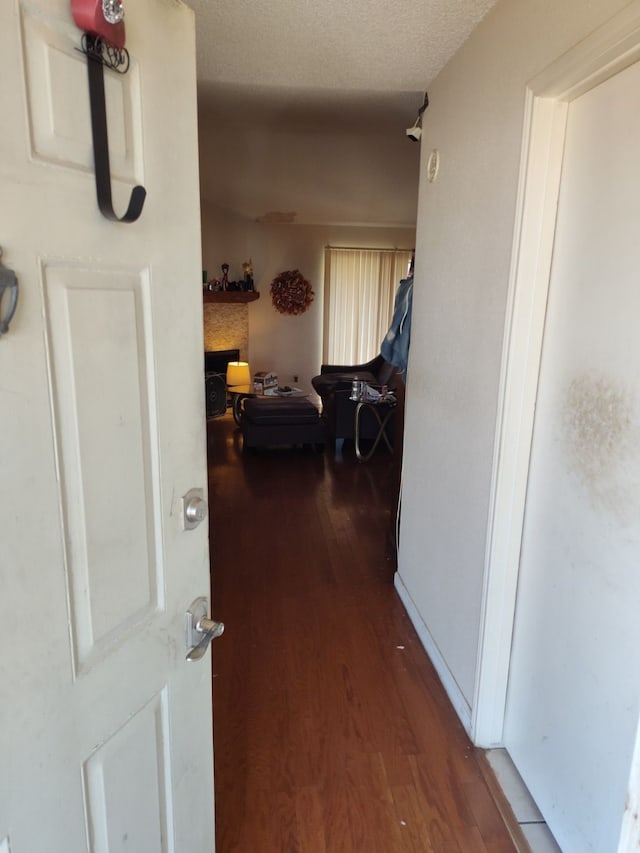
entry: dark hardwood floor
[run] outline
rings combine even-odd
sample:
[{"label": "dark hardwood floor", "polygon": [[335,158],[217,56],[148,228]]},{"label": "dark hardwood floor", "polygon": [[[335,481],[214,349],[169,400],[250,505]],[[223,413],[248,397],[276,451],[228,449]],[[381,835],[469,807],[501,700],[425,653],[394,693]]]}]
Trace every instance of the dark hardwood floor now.
[{"label": "dark hardwood floor", "polygon": [[213,644],[217,853],[395,853],[401,851],[460,853],[511,851],[515,848],[481,774],[480,761],[455,714],[393,588],[394,559],[388,537],[394,488],[390,456],[380,449],[369,463],[359,464],[348,447],[340,463],[329,453],[289,449],[243,453],[240,434],[229,415],[208,423],[213,614],[225,622],[226,632]]}]

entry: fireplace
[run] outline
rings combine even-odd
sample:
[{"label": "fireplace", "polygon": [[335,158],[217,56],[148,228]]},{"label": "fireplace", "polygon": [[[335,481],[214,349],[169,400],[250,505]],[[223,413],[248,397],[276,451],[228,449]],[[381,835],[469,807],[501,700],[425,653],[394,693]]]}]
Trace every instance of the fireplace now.
[{"label": "fireplace", "polygon": [[226,373],[229,361],[239,361],[239,349],[223,350],[205,351],[204,358],[206,413],[207,419],[217,417],[225,413],[227,406]]},{"label": "fireplace", "polygon": [[204,356],[204,368],[205,374],[216,373],[226,375],[227,366],[230,361],[238,361],[240,353],[239,349],[228,349],[226,350],[219,350],[205,351]]}]

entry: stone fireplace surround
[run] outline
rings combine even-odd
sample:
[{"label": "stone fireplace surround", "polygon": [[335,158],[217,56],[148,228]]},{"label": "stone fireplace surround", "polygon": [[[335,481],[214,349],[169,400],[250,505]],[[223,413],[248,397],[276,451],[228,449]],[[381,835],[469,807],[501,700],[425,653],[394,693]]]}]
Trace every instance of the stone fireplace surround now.
[{"label": "stone fireplace surround", "polygon": [[248,360],[248,304],[204,303],[204,345],[205,351],[213,351],[235,349],[239,350],[239,360]]}]

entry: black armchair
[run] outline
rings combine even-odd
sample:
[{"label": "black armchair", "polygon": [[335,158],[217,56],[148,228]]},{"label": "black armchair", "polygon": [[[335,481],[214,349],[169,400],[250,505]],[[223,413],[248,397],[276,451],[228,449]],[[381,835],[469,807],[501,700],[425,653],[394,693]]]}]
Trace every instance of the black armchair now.
[{"label": "black armchair", "polygon": [[[348,366],[323,364],[319,375],[312,379],[312,385],[322,400],[323,414],[328,430],[339,448],[345,439],[354,439],[354,431],[356,402],[350,399],[353,379],[363,380],[375,387],[386,385],[392,391],[395,387],[395,368],[378,355],[370,361],[362,364]],[[378,432],[378,424],[372,412],[363,412],[360,428],[360,438],[366,440],[375,438]]]},{"label": "black armchair", "polygon": [[351,390],[353,379],[360,379],[374,385],[389,385],[393,382],[394,368],[384,360],[380,354],[373,359],[360,365],[337,365],[325,364],[321,365],[321,373],[312,379],[312,385],[322,400],[324,406],[327,398],[337,390]]}]

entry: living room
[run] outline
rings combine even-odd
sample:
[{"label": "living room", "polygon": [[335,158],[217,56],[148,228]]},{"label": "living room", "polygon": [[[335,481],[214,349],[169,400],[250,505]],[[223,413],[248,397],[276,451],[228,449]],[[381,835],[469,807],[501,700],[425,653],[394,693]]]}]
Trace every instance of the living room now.
[{"label": "living room", "polygon": [[[249,362],[251,371],[274,371],[282,383],[296,383],[308,388],[323,359],[324,289],[325,246],[411,250],[414,246],[418,188],[419,146],[405,137],[405,127],[412,123],[422,96],[386,96],[383,121],[380,105],[358,113],[359,121],[353,122],[351,99],[343,97],[326,104],[289,105],[278,109],[278,124],[273,128],[273,112],[256,107],[264,93],[253,91],[232,97],[199,97],[199,120],[203,270],[208,279],[221,278],[221,264],[229,263],[229,281],[242,279],[242,262],[251,261],[258,300],[248,305],[205,304],[205,349],[210,350],[239,348],[241,358]],[[313,289],[313,300],[306,312],[293,316],[277,312],[272,303],[269,284],[281,271],[299,269]]]}]

